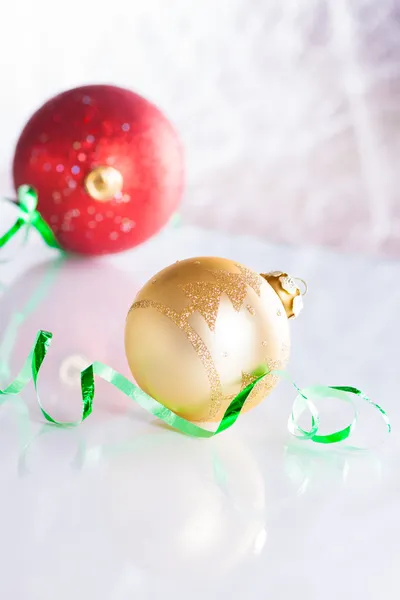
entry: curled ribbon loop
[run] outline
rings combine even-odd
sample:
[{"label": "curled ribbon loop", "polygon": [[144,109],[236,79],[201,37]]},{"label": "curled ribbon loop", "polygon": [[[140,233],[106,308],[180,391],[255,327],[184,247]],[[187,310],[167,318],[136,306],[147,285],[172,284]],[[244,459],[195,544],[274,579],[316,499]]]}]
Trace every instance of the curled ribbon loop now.
[{"label": "curled ribbon loop", "polygon": [[17,206],[19,213],[17,220],[14,224],[4,235],[0,237],[0,248],[6,245],[7,242],[16,235],[18,231],[26,226],[28,230],[32,227],[36,229],[42,237],[47,245],[53,248],[61,249],[51,229],[41,216],[37,210],[38,198],[36,191],[31,186],[23,185],[18,188],[18,199],[17,203],[12,202]]},{"label": "curled ribbon loop", "polygon": [[[82,414],[78,421],[63,423],[55,420],[43,407],[38,392],[38,374],[51,344],[52,333],[40,330],[33,347],[21,371],[13,382],[5,389],[0,391],[0,396],[19,394],[32,378],[34,384],[40,409],[47,422],[60,426],[75,426],[83,422],[92,412],[95,393],[95,374],[108,382],[151,414],[182,433],[199,438],[210,438],[227,429],[235,423],[247,398],[257,383],[268,374],[272,374],[289,378],[285,371],[270,371],[260,376],[239,393],[230,403],[216,431],[208,430],[182,418],[154,399],[122,375],[103,363],[95,362],[81,372]],[[353,431],[357,418],[356,410],[352,423],[343,429],[326,435],[319,435],[319,418],[317,409],[311,401],[310,396],[317,399],[335,396],[347,402],[352,402],[351,396],[355,395],[369,403],[379,411],[387,427],[387,431],[391,432],[391,426],[385,411],[378,405],[373,402],[362,392],[356,388],[343,386],[313,386],[302,390],[293,384],[298,393],[294,403],[288,427],[289,431],[298,439],[311,440],[317,443],[328,444],[335,443],[348,438]],[[310,430],[302,429],[298,423],[298,418],[306,408],[310,411],[312,424]]]}]

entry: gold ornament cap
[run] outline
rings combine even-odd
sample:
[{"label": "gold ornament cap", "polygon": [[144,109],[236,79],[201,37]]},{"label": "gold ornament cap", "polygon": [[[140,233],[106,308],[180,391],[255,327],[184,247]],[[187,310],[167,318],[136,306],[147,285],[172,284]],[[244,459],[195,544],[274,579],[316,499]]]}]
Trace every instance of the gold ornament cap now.
[{"label": "gold ornament cap", "polygon": [[[264,274],[259,274],[269,283],[279,297],[285,310],[288,319],[297,317],[303,308],[303,296],[307,291],[307,284],[301,279],[295,278],[283,272],[278,271],[275,271]],[[301,281],[305,287],[303,294],[295,281]]]},{"label": "gold ornament cap", "polygon": [[85,188],[88,194],[95,200],[101,202],[106,202],[111,200],[117,193],[121,192],[123,185],[123,176],[118,170],[110,166],[99,166],[92,170],[85,178]]}]

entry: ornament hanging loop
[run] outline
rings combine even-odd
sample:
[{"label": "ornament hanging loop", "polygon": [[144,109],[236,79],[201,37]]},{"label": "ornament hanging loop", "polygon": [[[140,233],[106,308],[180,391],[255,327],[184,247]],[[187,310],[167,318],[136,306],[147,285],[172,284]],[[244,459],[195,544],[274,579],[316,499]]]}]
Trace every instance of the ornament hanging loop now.
[{"label": "ornament hanging loop", "polygon": [[304,291],[300,290],[301,295],[304,296],[307,294],[308,290],[308,286],[307,282],[303,279],[298,277],[293,277],[294,281],[302,283],[304,287],[303,286],[303,290]]}]

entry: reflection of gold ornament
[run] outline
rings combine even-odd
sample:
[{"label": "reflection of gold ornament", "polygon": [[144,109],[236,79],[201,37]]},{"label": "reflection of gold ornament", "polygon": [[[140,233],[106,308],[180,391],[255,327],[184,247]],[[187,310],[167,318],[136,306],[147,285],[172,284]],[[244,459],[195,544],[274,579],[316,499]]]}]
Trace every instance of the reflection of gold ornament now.
[{"label": "reflection of gold ornament", "polygon": [[[125,562],[129,562],[158,575],[190,577],[197,585],[228,574],[245,560],[250,559],[262,551],[267,538],[266,521],[266,494],[264,478],[252,453],[234,434],[214,439],[208,444],[195,444],[185,436],[171,436],[168,431],[156,428],[144,429],[132,438],[131,453],[126,447],[120,452],[113,452],[104,471],[105,493],[101,498],[103,510],[112,526],[113,545]],[[140,485],[126,485],[127,480],[140,481]],[[124,493],[117,493],[125,484]]]},{"label": "reflection of gold ornament", "polygon": [[107,166],[99,166],[91,171],[85,178],[85,187],[88,194],[95,200],[102,202],[106,202],[112,199],[117,193],[121,192],[123,185],[123,178],[121,173],[113,167]]},{"label": "reflection of gold ornament", "polygon": [[[286,273],[276,271],[260,275],[273,287],[273,288],[281,300],[286,312],[287,318],[293,318],[298,316],[303,307],[302,293],[296,283],[295,279]],[[307,291],[306,283],[305,285]]]},{"label": "reflection of gold ornament", "polygon": [[[127,318],[125,334],[126,353],[132,373],[140,387],[155,399],[185,418],[195,421],[220,420],[231,400],[249,383],[269,369],[283,368],[288,358],[290,346],[288,321],[280,297],[268,282],[250,269],[226,259],[207,257],[180,261],[163,270],[150,280],[138,294]],[[244,405],[244,412],[259,403],[277,383],[277,377],[270,374],[257,384]]]}]

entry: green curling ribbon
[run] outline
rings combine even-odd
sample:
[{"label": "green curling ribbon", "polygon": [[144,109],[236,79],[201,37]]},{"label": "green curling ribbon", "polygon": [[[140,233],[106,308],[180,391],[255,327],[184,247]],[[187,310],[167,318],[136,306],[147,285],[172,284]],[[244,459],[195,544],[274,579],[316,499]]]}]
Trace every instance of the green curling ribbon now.
[{"label": "green curling ribbon", "polygon": [[28,231],[32,227],[36,229],[42,237],[47,245],[53,248],[61,249],[51,229],[41,216],[37,210],[38,198],[36,191],[31,186],[23,185],[18,188],[17,194],[18,198],[16,205],[19,211],[19,216],[14,224],[4,235],[0,237],[0,249],[7,244],[22,228],[27,227]]},{"label": "green curling ribbon", "polygon": [[[203,428],[179,416],[161,404],[119,373],[103,363],[95,362],[81,372],[82,415],[80,420],[73,422],[58,422],[43,407],[38,392],[38,374],[51,344],[52,333],[40,330],[33,347],[21,371],[13,382],[3,390],[0,390],[0,396],[19,394],[32,378],[34,384],[40,409],[45,419],[52,424],[60,426],[76,426],[83,422],[92,412],[95,392],[95,374],[111,384],[151,414],[182,433],[196,438],[210,438],[227,429],[235,423],[247,398],[256,384],[269,373],[289,379],[285,371],[273,370],[263,374],[239,393],[230,403],[217,429],[212,431]],[[388,434],[392,429],[387,414],[380,406],[373,402],[362,392],[356,388],[343,386],[313,386],[302,390],[293,384],[298,393],[294,403],[288,426],[290,432],[298,439],[311,440],[317,443],[328,444],[339,442],[348,438],[354,429],[357,419],[356,409],[352,423],[343,429],[326,435],[318,434],[320,421],[317,409],[311,401],[310,396],[317,399],[333,397],[352,403],[352,395],[358,396],[376,408],[385,422]],[[311,412],[311,427],[308,431],[299,426],[298,419],[306,408]]]}]

